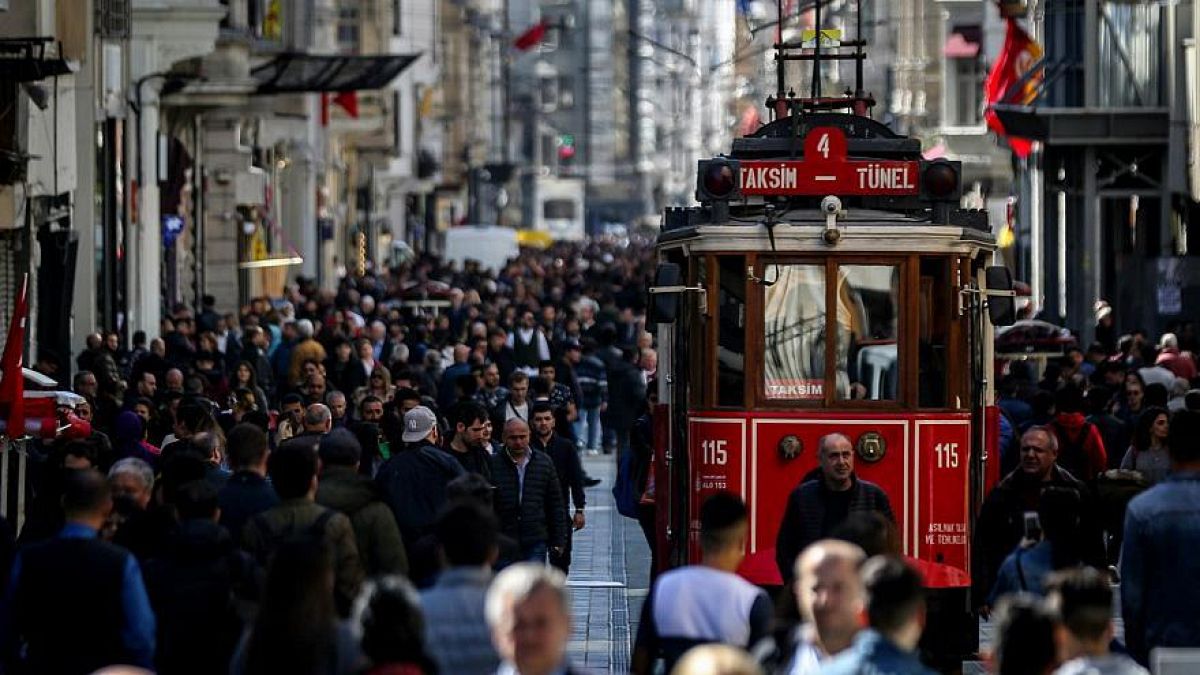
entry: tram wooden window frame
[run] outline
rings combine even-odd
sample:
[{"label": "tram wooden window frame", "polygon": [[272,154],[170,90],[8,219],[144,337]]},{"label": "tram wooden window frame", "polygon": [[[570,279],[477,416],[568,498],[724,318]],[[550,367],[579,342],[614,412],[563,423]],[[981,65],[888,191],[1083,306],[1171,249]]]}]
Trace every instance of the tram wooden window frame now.
[{"label": "tram wooden window frame", "polygon": [[[770,399],[766,395],[762,364],[766,348],[762,322],[765,303],[765,286],[759,281],[756,291],[747,290],[747,329],[746,344],[755,346],[753,362],[746,360],[756,375],[754,386],[746,386],[747,409],[818,409],[899,411],[915,409],[916,379],[907,364],[915,357],[916,341],[913,310],[910,306],[911,284],[919,282],[919,271],[916,254],[885,256],[851,253],[817,256],[788,254],[778,255],[747,253],[747,267],[752,267],[760,278],[768,278],[770,265],[825,265],[825,364],[824,397],[819,400],[789,399]],[[897,398],[893,400],[837,400],[831,380],[836,364],[835,350],[827,348],[836,340],[836,322],[829,321],[830,308],[835,307],[837,288],[836,278],[837,266],[846,265],[890,265],[898,267],[900,275],[898,336],[905,348],[898,352],[901,379]],[[918,280],[911,279],[915,270]],[[716,342],[709,341],[710,349]]]}]

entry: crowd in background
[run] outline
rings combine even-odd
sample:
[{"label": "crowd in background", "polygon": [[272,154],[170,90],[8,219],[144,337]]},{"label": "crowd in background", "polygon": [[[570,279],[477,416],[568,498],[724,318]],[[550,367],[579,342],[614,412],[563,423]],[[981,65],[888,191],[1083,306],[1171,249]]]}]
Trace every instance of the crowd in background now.
[{"label": "crowd in background", "polygon": [[[160,338],[135,335],[127,351],[115,333],[90,335],[73,374],[47,353],[34,366],[83,398],[72,412],[93,424],[88,439],[28,443],[31,481],[24,528],[4,549],[3,672],[88,672],[107,663],[127,663],[167,673],[373,672],[482,673],[506,667],[529,673],[550,672],[564,663],[568,610],[563,574],[570,568],[572,532],[587,526],[584,487],[600,482],[583,474],[581,454],[630,453],[656,370],[656,355],[642,315],[653,242],[639,237],[524,251],[499,271],[423,257],[392,270],[342,279],[334,293],[303,279],[279,299],[256,298],[235,312],[221,313],[208,296],[197,313],[178,306],[162,323]],[[546,635],[513,628],[528,611],[540,617]]]},{"label": "crowd in background", "polygon": [[[303,280],[278,299],[256,298],[235,313],[220,313],[208,297],[197,314],[177,307],[154,340],[135,335],[128,351],[114,333],[91,336],[68,386],[84,399],[73,412],[94,424],[89,439],[30,444],[31,484],[27,517],[14,546],[10,527],[0,561],[7,584],[0,612],[4,672],[83,672],[122,662],[169,673],[571,673],[565,654],[571,615],[565,583],[573,532],[587,526],[582,453],[614,453],[631,472],[617,510],[639,520],[649,539],[653,521],[649,428],[658,360],[642,306],[651,270],[651,241],[635,240],[529,250],[495,273],[424,257],[394,270],[343,279],[334,293]],[[1054,358],[1005,360],[999,372],[1000,479],[978,514],[972,570],[976,611],[997,621],[992,667],[998,673],[1144,672],[1113,645],[1112,582],[1120,579],[1125,642],[1116,647],[1144,664],[1156,646],[1200,646],[1195,557],[1170,553],[1200,545],[1200,397],[1194,328],[1183,323],[1153,342],[1140,333],[1116,335],[1111,308],[1100,305],[1095,343]],[[699,509],[700,563],[657,576],[642,616],[631,669],[649,674],[657,661],[680,673],[920,673],[927,598],[919,571],[900,557],[893,512],[882,489],[855,477],[849,438],[834,432],[821,439],[817,471],[790,496],[778,564],[788,587],[773,599],[735,574],[745,555],[748,517],[741,498],[720,492]],[[44,354],[34,366],[49,377],[66,378],[65,365]]]}]

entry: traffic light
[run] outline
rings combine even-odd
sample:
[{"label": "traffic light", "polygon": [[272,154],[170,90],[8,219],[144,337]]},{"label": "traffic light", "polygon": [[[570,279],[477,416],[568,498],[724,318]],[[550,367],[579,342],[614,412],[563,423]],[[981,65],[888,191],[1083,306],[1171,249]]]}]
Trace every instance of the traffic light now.
[{"label": "traffic light", "polygon": [[920,198],[926,201],[945,202],[956,202],[960,200],[962,192],[961,162],[942,159],[928,161],[922,161],[920,167]]},{"label": "traffic light", "polygon": [[736,160],[722,159],[702,160],[698,163],[696,199],[700,202],[724,201],[740,198],[740,165]]},{"label": "traffic light", "polygon": [[574,134],[562,134],[557,137],[558,157],[560,161],[567,161],[573,159],[576,153],[575,140]]}]

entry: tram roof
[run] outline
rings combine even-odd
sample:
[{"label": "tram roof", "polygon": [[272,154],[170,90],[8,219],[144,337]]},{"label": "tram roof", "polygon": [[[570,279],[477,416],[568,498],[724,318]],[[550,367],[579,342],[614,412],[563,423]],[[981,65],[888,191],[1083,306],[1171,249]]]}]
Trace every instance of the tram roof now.
[{"label": "tram roof", "polygon": [[[826,228],[824,214],[812,211],[787,216],[774,226],[774,250],[785,253],[860,253],[883,254],[926,253],[960,253],[973,255],[981,250],[995,250],[995,238],[991,233],[975,227],[951,225],[934,225],[925,220],[899,214],[880,211],[852,211],[838,221],[840,237],[836,244],[827,244],[824,237]],[[771,236],[762,221],[728,221],[717,223],[694,223],[666,229],[659,235],[659,248],[686,247],[690,250],[712,252],[766,252],[772,250]]]}]

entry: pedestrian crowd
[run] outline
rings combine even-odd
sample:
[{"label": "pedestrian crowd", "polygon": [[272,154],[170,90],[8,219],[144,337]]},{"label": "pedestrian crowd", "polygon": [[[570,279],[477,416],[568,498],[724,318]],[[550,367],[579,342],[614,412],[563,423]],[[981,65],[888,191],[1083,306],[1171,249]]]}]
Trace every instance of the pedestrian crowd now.
[{"label": "pedestrian crowd", "polygon": [[[649,240],[602,242],[525,251],[496,273],[425,257],[384,273],[342,279],[333,293],[302,279],[280,299],[256,298],[235,313],[221,315],[208,297],[197,314],[177,307],[153,341],[136,334],[128,352],[114,333],[91,336],[69,384],[83,399],[72,412],[94,425],[86,440],[30,442],[30,500],[21,532],[0,526],[0,651],[3,673],[90,673],[120,663],[163,673],[503,674],[554,675],[577,672],[565,655],[572,620],[565,578],[571,567],[573,533],[587,526],[583,454],[613,454],[621,469],[613,492],[621,514],[637,518],[650,541],[654,525],[651,435],[657,357],[644,317],[644,288],[652,271]],[[1098,309],[1097,343],[1038,368],[1033,361],[1011,362],[1000,379],[1000,477],[979,510],[972,569],[976,610],[998,626],[989,662],[997,673],[1141,673],[1155,647],[1200,646],[1200,562],[1182,553],[1200,547],[1200,411],[1193,330],[1184,324],[1151,347],[1142,335],[1115,336],[1111,308]],[[736,574],[745,556],[750,518],[742,498],[722,491],[698,504],[699,563],[656,574],[644,604],[630,666],[634,673],[927,673],[929,605],[920,567],[900,555],[894,512],[883,489],[856,476],[851,439],[832,432],[819,440],[818,466],[789,496],[775,551],[786,592],[775,600]],[[1119,579],[1124,641],[1115,640],[1113,582]],[[66,377],[64,365],[43,354],[35,367],[52,378]]]},{"label": "pedestrian crowd", "polygon": [[197,314],[178,306],[152,341],[137,333],[126,351],[116,333],[90,335],[73,376],[50,354],[41,354],[35,368],[83,397],[72,412],[93,424],[91,435],[83,440],[29,441],[29,503],[20,533],[3,528],[1,626],[3,673],[88,673],[123,663],[163,673],[568,673],[565,655],[570,614],[565,586],[574,532],[587,526],[585,487],[599,483],[583,473],[581,454],[632,456],[633,433],[655,375],[656,357],[642,315],[653,242],[635,239],[525,250],[498,272],[424,256],[383,273],[341,279],[335,292],[303,279],[279,299],[255,298],[235,313],[219,313],[208,296]]}]

